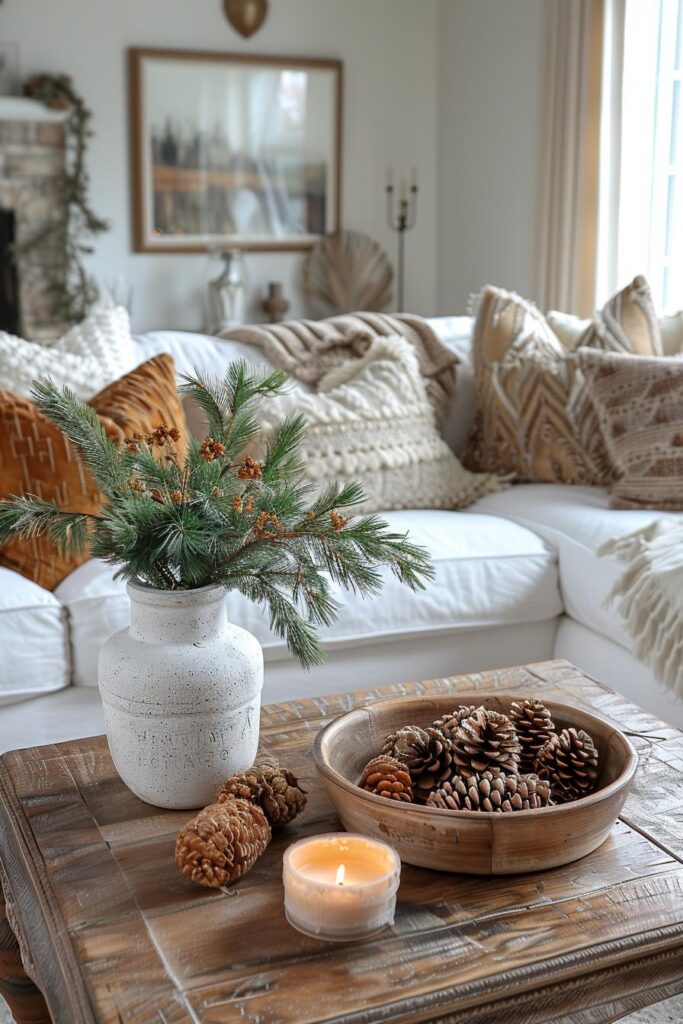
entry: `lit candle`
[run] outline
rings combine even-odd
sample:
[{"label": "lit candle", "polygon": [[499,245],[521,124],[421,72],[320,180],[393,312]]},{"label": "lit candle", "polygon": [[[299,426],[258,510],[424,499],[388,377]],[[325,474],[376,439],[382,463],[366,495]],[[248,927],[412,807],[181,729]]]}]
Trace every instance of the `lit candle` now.
[{"label": "lit candle", "polygon": [[400,860],[395,850],[387,844],[364,836],[345,833],[337,833],[304,839],[289,847],[284,856],[283,871],[286,916],[291,925],[305,934],[327,941],[345,941],[367,937],[377,933],[393,923],[400,876]]}]

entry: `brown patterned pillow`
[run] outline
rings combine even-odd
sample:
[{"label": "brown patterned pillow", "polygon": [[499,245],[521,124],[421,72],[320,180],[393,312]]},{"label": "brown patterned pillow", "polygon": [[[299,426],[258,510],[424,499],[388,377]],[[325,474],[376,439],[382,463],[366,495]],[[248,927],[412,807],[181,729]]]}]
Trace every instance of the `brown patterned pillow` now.
[{"label": "brown patterned pillow", "polygon": [[620,475],[612,486],[610,503],[613,508],[651,508],[667,510],[683,510],[683,358],[647,357],[583,350],[578,358],[608,448]]},{"label": "brown patterned pillow", "polygon": [[602,437],[575,353],[584,347],[622,351],[630,343],[634,352],[650,354],[661,350],[658,325],[648,287],[643,278],[638,278],[606,304],[583,334],[574,352],[568,351],[553,332],[541,313],[531,304],[514,294],[487,285],[480,294],[473,336],[473,353],[478,400],[478,410],[465,461],[468,468],[477,471],[511,473],[520,481],[607,484],[614,478],[614,466]]},{"label": "brown patterned pillow", "polygon": [[[53,425],[42,416],[33,402],[0,388],[0,498],[21,494],[32,494],[54,502],[61,508],[95,514],[100,507],[101,497],[91,477],[78,460],[73,448]],[[99,415],[107,435],[117,443],[134,431],[150,432],[162,422],[177,425],[185,433],[183,411],[176,391],[174,363],[169,355],[160,355],[135,369],[97,394],[89,402]],[[48,538],[11,540],[0,548],[0,565],[15,570],[47,589],[53,590],[62,579],[88,558],[87,554],[63,556]]]}]

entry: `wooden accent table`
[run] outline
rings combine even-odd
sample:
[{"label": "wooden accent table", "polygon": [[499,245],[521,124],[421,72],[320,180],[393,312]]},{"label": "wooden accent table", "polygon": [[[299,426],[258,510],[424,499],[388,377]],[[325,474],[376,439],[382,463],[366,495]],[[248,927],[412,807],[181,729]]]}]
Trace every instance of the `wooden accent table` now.
[{"label": "wooden accent table", "polygon": [[[137,800],[117,778],[103,737],[7,753],[0,761],[0,861],[9,921],[18,939],[25,966],[58,1024],[101,1021],[107,1024],[213,1024],[236,1021],[258,1024],[404,1024],[437,1020],[451,1024],[601,1024],[683,990],[683,735],[561,661],[299,701],[263,709],[262,748],[278,755],[305,782],[310,802],[304,817],[278,836],[256,867],[227,894],[196,888],[176,871],[173,860],[174,836],[190,814],[158,810]],[[602,713],[630,736],[642,758],[634,790],[609,840],[583,861],[536,875],[490,878],[440,874],[404,865],[395,926],[375,940],[355,945],[327,945],[297,934],[285,922],[281,881],[282,852],[295,837],[337,829],[337,822],[316,778],[309,752],[318,729],[331,718],[355,706],[398,694],[453,693],[474,689],[569,700]],[[0,991],[13,1001],[18,1021],[49,1021],[39,993],[17,969],[17,952],[0,915]]]}]

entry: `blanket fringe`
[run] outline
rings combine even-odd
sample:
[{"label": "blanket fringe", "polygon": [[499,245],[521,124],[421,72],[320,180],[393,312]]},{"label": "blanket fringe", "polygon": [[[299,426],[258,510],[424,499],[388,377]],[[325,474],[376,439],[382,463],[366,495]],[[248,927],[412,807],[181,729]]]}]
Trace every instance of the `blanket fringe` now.
[{"label": "blanket fringe", "polygon": [[605,543],[598,550],[598,556],[613,555],[628,566],[615,584],[605,604],[617,603],[619,613],[635,643],[635,655],[652,668],[659,682],[679,699],[683,699],[683,524],[670,520],[658,520],[647,527]]}]

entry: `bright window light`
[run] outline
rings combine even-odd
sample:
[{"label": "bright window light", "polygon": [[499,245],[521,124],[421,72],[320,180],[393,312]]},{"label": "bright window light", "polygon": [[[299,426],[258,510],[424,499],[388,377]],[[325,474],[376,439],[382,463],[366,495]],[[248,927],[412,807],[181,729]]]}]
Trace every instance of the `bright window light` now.
[{"label": "bright window light", "polygon": [[639,273],[646,273],[656,302],[662,312],[683,308],[683,0],[626,0],[621,111],[603,110],[604,116],[620,116],[621,141],[618,165],[616,236],[617,242],[610,285],[617,286]]}]

